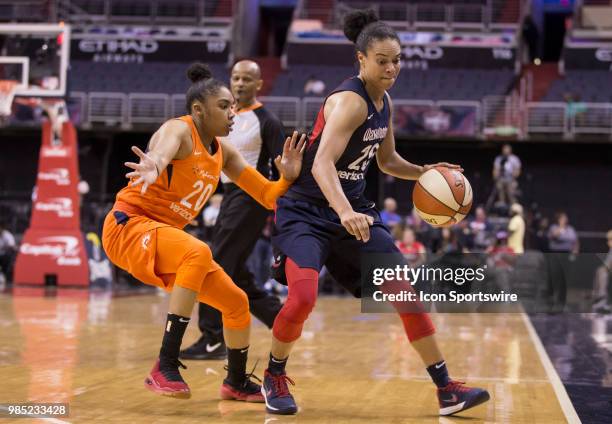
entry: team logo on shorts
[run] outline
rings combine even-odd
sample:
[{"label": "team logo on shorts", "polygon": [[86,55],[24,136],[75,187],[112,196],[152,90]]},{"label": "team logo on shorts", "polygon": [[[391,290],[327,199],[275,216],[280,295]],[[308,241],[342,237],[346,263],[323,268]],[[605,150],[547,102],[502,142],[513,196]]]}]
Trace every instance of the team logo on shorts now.
[{"label": "team logo on shorts", "polygon": [[144,235],[141,240],[141,245],[144,250],[146,250],[148,249],[148,245],[150,241],[151,237],[151,235],[152,234],[148,233]]}]

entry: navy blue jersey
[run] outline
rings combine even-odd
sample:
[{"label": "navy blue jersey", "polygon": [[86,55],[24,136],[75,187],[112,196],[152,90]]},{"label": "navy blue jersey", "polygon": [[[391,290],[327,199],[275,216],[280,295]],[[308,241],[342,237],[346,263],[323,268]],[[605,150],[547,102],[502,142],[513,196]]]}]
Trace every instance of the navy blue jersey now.
[{"label": "navy blue jersey", "polygon": [[[368,112],[366,119],[352,134],[345,150],[336,164],[337,173],[344,193],[349,201],[355,201],[362,198],[365,188],[365,176],[370,164],[387,133],[390,115],[388,97],[385,94],[383,107],[379,113],[370,98],[361,79],[353,77],[346,80],[327,96],[344,91],[352,91],[361,96],[367,102]],[[308,145],[304,154],[302,170],[298,179],[294,182],[289,191],[305,197],[321,200],[325,198],[312,174],[312,168],[315,156],[318,149],[325,123],[324,110],[325,102],[319,110],[315,123],[309,134]]]}]

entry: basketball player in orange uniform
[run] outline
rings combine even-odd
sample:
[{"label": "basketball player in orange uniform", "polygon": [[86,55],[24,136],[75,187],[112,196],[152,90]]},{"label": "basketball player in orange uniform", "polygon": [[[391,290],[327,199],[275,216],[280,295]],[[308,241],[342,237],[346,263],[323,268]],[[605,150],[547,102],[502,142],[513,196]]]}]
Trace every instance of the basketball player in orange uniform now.
[{"label": "basketball player in orange uniform", "polygon": [[147,388],[159,394],[180,398],[189,398],[192,393],[179,372],[179,350],[195,301],[207,303],[221,311],[228,354],[228,374],[221,387],[221,398],[258,402],[263,401],[259,385],[252,382],[246,372],[250,327],[250,316],[247,296],[212,259],[211,251],[207,245],[181,229],[195,218],[215,189],[222,171],[242,189],[268,209],[272,209],[277,198],[284,193],[300,173],[305,135],[297,143],[297,131],[284,142],[283,155],[276,158],[275,163],[281,175],[279,181],[269,181],[246,162],[233,146],[220,142],[216,137],[227,136],[232,126],[234,97],[222,83],[214,79],[205,64],[193,64],[188,71],[188,76],[193,83],[186,95],[188,115],[167,121],[151,138],[146,154],[135,146],[131,148],[140,159],[139,163],[126,162],[133,171],[125,174],[132,182],[118,193],[115,204],[105,219],[103,233],[103,245],[111,261],[145,283],[171,291],[169,310],[159,357],[145,382]]}]

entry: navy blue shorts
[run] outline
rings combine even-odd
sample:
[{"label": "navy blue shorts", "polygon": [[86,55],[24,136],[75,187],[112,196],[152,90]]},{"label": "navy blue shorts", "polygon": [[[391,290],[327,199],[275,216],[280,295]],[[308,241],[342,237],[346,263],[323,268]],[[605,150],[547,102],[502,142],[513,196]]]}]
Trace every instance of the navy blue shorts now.
[{"label": "navy blue shorts", "polygon": [[[324,264],[334,279],[355,296],[360,297],[361,289],[361,255],[365,253],[400,253],[388,229],[382,222],[379,213],[373,205],[355,208],[356,212],[366,214],[374,218],[374,223],[370,228],[370,239],[366,244],[358,240],[343,227],[337,214],[329,206],[320,206],[304,201],[282,197],[277,201],[276,220],[276,234],[271,237],[275,250],[292,259],[300,268],[311,268],[319,272]],[[277,269],[284,273],[284,266]],[[282,275],[278,280],[282,282]]]}]

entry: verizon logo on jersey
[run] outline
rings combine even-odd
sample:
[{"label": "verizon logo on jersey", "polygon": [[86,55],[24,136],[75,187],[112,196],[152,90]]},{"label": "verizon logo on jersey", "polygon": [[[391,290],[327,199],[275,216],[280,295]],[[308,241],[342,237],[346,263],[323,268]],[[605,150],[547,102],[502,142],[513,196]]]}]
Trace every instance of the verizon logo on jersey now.
[{"label": "verizon logo on jersey", "polygon": [[380,127],[376,129],[374,129],[368,128],[365,132],[364,134],[363,141],[367,142],[380,139],[383,140],[386,135],[388,128],[386,127]]}]

